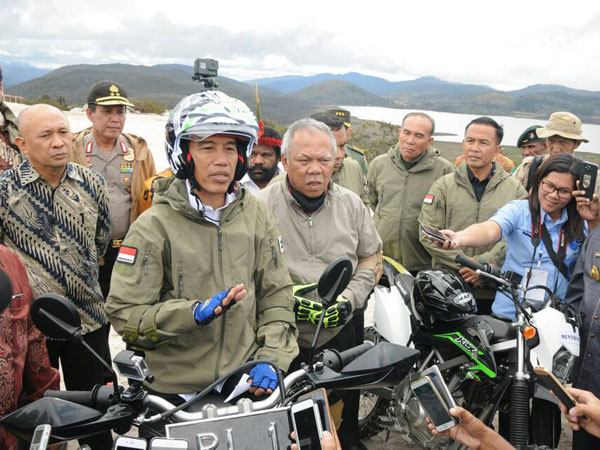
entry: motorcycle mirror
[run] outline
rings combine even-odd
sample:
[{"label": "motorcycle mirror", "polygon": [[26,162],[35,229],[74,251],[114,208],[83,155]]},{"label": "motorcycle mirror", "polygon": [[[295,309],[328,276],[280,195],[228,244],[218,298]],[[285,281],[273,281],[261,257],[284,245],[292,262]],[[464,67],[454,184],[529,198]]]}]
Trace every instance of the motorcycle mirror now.
[{"label": "motorcycle mirror", "polygon": [[329,264],[321,276],[318,283],[318,296],[322,299],[322,303],[325,308],[331,305],[335,300],[344,290],[347,286],[352,276],[352,264],[348,258],[344,257],[340,257]]},{"label": "motorcycle mirror", "polygon": [[59,339],[66,339],[70,341],[81,341],[81,320],[78,312],[72,303],[60,295],[54,294],[42,294],[36,298],[31,307],[31,314],[34,324],[46,335],[52,338]]},{"label": "motorcycle mirror", "polygon": [[111,373],[113,383],[114,395],[119,399],[118,379],[116,373],[113,368],[84,341],[81,331],[81,319],[79,313],[71,302],[65,298],[59,295],[49,293],[38,296],[34,301],[31,308],[31,315],[34,323],[40,331],[49,337],[56,339],[65,339],[69,341],[80,343]]},{"label": "motorcycle mirror", "polygon": [[13,289],[11,281],[8,275],[4,270],[0,269],[0,313],[2,313],[9,305],[12,299],[13,293]]}]

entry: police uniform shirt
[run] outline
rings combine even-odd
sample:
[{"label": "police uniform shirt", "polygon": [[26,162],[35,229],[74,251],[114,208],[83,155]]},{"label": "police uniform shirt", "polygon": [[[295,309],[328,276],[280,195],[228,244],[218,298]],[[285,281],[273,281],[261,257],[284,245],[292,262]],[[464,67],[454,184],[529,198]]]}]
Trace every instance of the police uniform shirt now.
[{"label": "police uniform shirt", "polygon": [[128,232],[132,201],[131,196],[131,184],[134,161],[125,160],[130,159],[133,151],[127,139],[121,134],[117,140],[111,152],[106,152],[100,149],[95,140],[92,132],[84,139],[84,145],[88,166],[100,173],[105,179],[107,183],[112,222],[110,239],[122,239]]}]

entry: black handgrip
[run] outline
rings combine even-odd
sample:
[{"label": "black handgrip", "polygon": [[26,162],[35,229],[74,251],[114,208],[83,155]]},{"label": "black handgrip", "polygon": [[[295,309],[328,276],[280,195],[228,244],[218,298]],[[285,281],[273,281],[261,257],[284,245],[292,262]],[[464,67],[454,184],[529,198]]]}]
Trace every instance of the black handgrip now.
[{"label": "black handgrip", "polygon": [[481,264],[468,258],[461,254],[458,254],[455,258],[455,262],[476,271],[477,270],[490,274],[496,277],[506,279],[506,278],[498,268],[487,263]]},{"label": "black handgrip", "polygon": [[323,357],[322,361],[324,365],[335,371],[338,371],[373,347],[373,343],[367,342],[350,349],[341,352],[331,349],[323,351]]},{"label": "black handgrip", "polygon": [[47,390],[44,395],[46,397],[51,397],[60,399],[90,407],[92,406],[92,391],[69,391],[51,390]]},{"label": "black handgrip", "polygon": [[480,270],[484,272],[489,272],[488,268],[489,266],[488,264],[484,265],[477,263],[477,262],[470,259],[461,254],[458,254],[455,258],[455,262],[460,265],[465,266],[472,269],[473,270]]},{"label": "black handgrip", "polygon": [[67,391],[49,390],[43,395],[46,397],[53,397],[93,408],[99,410],[104,411],[114,404],[118,402],[118,398],[115,397],[113,386],[97,385],[90,391]]}]

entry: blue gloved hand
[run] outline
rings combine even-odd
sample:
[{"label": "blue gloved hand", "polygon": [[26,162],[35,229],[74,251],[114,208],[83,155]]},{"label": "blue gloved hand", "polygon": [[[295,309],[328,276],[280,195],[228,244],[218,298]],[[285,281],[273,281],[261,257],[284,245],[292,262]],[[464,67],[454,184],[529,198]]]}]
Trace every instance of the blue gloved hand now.
[{"label": "blue gloved hand", "polygon": [[252,380],[251,387],[261,388],[265,390],[269,389],[274,390],[278,385],[278,381],[276,373],[270,365],[266,363],[259,363],[250,370],[249,376]]},{"label": "blue gloved hand", "polygon": [[219,292],[206,301],[196,303],[193,311],[194,317],[198,325],[207,325],[216,317],[215,310],[217,307],[221,307],[221,313],[218,315],[222,314],[236,302],[232,301],[227,305],[222,305],[223,301],[229,293],[229,288],[228,290]]}]

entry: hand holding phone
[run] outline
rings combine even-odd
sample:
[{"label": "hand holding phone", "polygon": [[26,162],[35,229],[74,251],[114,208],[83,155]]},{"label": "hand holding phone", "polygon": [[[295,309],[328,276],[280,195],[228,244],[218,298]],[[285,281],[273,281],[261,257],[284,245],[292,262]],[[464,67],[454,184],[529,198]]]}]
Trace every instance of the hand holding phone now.
[{"label": "hand holding phone", "polygon": [[593,199],[593,195],[595,191],[597,175],[598,171],[598,165],[587,161],[583,161],[582,163],[580,175],[579,180],[579,184],[578,188],[585,191],[583,196],[591,200]]},{"label": "hand holding phone", "polygon": [[298,446],[300,450],[321,450],[321,441],[323,433],[320,416],[317,404],[311,398],[292,405],[291,410],[291,416],[293,428],[296,434]]},{"label": "hand holding phone", "polygon": [[455,418],[450,415],[449,409],[445,402],[430,378],[426,376],[411,383],[411,388],[425,412],[435,427],[437,431],[441,432],[452,428],[457,424]]},{"label": "hand holding phone", "polygon": [[438,243],[443,244],[448,240],[437,228],[427,225],[421,222],[420,225],[421,229],[425,235],[427,237],[434,242]]},{"label": "hand holding phone", "polygon": [[558,380],[552,372],[541,366],[533,368],[537,378],[544,387],[552,391],[557,398],[565,405],[568,410],[577,405],[577,401],[573,397],[565,388],[562,383]]}]

